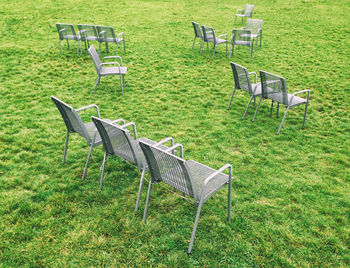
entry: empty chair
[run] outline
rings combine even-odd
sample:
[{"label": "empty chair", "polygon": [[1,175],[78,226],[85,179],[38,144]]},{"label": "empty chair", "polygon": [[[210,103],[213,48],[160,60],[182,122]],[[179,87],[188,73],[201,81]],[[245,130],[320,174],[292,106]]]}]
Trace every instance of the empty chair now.
[{"label": "empty chair", "polygon": [[106,47],[107,53],[109,53],[108,43],[115,43],[116,45],[116,55],[118,55],[118,51],[119,43],[123,42],[124,48],[124,53],[126,53],[125,46],[125,36],[123,32],[119,33],[116,36],[113,27],[107,26],[96,26],[98,33],[100,42],[99,45],[99,54],[100,52],[100,44],[104,42]]},{"label": "empty chair", "polygon": [[202,47],[204,43],[204,38],[200,27],[198,23],[192,21],[192,23],[194,30],[195,37],[194,38],[192,48],[193,49],[196,39],[199,38],[201,41],[199,51],[201,54]]},{"label": "empty chair", "polygon": [[79,112],[87,109],[92,108],[96,109],[97,116],[100,117],[99,109],[97,105],[93,104],[77,109],[72,108],[72,107],[55,97],[51,96],[52,101],[54,102],[60,112],[63,119],[65,123],[67,130],[64,152],[63,157],[63,163],[65,163],[66,158],[66,154],[68,146],[69,134],[72,133],[77,133],[81,136],[85,138],[90,148],[84,170],[82,178],[83,179],[85,178],[89,162],[92,152],[93,148],[102,144],[102,141],[93,122],[85,123],[83,121],[78,113]]},{"label": "empty chair", "polygon": [[[105,151],[104,158],[101,170],[100,187],[102,187],[104,176],[105,165],[108,158],[106,157],[115,155],[137,166],[141,173],[141,176],[135,211],[139,206],[140,197],[145,173],[148,169],[144,156],[139,145],[139,142],[142,141],[149,143],[163,149],[167,149],[169,147],[164,146],[164,143],[170,141],[173,146],[175,141],[170,137],[165,139],[158,143],[153,141],[146,138],[137,138],[137,134],[136,125],[132,122],[126,124],[125,123],[124,120],[119,120],[124,123],[124,125],[121,126],[93,116],[92,119],[102,139],[103,144]],[[127,127],[133,127],[133,132],[134,137],[133,139]]]},{"label": "empty chair", "polygon": [[[100,58],[93,45],[88,49],[88,51],[92,59],[96,69],[97,75],[97,77],[94,89],[94,94],[96,91],[96,89],[99,84],[101,76],[115,75],[119,75],[120,77],[120,82],[122,90],[122,96],[125,85],[125,80],[124,76],[126,75],[127,71],[127,67],[123,67],[122,62],[122,58],[119,56],[110,56],[104,57],[102,63],[101,62]],[[105,62],[104,63],[105,59],[119,59],[121,63],[117,62]],[[114,67],[103,67],[107,65],[117,65]]]},{"label": "empty chair", "polygon": [[248,19],[247,22],[245,29],[250,31],[250,37],[256,40],[257,43],[258,41],[259,37],[260,39],[260,48],[261,46],[262,34],[262,30],[263,20],[259,19]]},{"label": "empty chair", "polygon": [[[228,185],[228,221],[231,221],[231,199],[232,177],[232,166],[228,163],[218,170],[213,169],[197,162],[193,160],[184,160],[183,157],[182,144],[177,144],[165,150],[158,148],[155,146],[142,141],[140,141],[140,145],[145,156],[150,171],[151,177],[149,184],[143,218],[146,222],[147,213],[151,190],[153,184],[163,182],[167,184],[186,195],[192,197],[195,205],[198,206],[193,228],[192,234],[188,250],[188,254],[191,252],[195,236],[201,209],[203,204],[214,194],[220,189],[226,185]],[[181,148],[181,157],[174,155],[171,151],[176,148]],[[229,169],[229,175],[222,173],[225,169]]]},{"label": "empty chair", "polygon": [[[277,103],[277,118],[279,111],[279,104],[285,105],[286,110],[281,123],[278,129],[277,134],[279,134],[289,109],[300,105],[305,104],[305,109],[303,122],[302,129],[304,129],[308,105],[309,104],[310,92],[308,89],[296,92],[292,94],[288,93],[286,82],[286,79],[280,76],[269,73],[264,71],[260,71],[261,82],[262,88],[262,93],[253,118],[253,122],[255,120],[262,98],[266,99],[267,98],[272,100],[270,112],[270,116],[272,116],[273,103],[276,101]],[[296,95],[307,92],[307,99],[302,98]]]},{"label": "empty chair", "polygon": [[[228,41],[227,38],[227,34],[219,35],[217,38],[213,27],[202,25],[202,29],[204,40],[204,42],[211,43],[213,43],[214,47],[213,52],[213,57],[214,59],[216,48],[217,46],[221,44],[226,44],[226,57],[227,55],[227,45]],[[219,37],[226,37],[226,39],[222,39]]]},{"label": "empty chair", "polygon": [[[231,66],[233,73],[235,85],[232,93],[228,108],[229,111],[230,107],[235,91],[235,90],[240,89],[249,93],[250,94],[250,98],[247,106],[243,115],[242,120],[244,119],[252,100],[254,97],[254,105],[255,103],[255,99],[257,96],[261,96],[261,83],[257,83],[257,76],[255,72],[248,72],[248,70],[244,67],[238,64],[231,62]],[[254,75],[255,77],[254,83],[252,83],[249,75]]]},{"label": "empty chair", "polygon": [[244,9],[237,9],[236,11],[235,18],[235,22],[236,24],[237,17],[241,17],[242,18],[242,22],[243,24],[243,19],[248,17],[252,18],[254,7],[254,5],[246,4]]},{"label": "empty chair", "polygon": [[69,50],[69,44],[68,40],[75,40],[77,43],[77,53],[79,56],[79,48],[80,40],[80,36],[76,34],[74,27],[72,24],[56,23],[57,31],[58,29],[59,39],[59,52],[61,55],[61,40],[64,40],[64,38],[67,42],[68,48]]},{"label": "empty chair", "polygon": [[249,60],[251,59],[253,51],[253,44],[254,38],[251,34],[251,32],[250,30],[240,29],[233,29],[232,32],[231,40],[230,45],[230,51],[229,58],[231,58],[231,53],[234,54],[234,47],[237,46],[248,46],[250,47]]},{"label": "empty chair", "polygon": [[[79,33],[81,40],[82,43],[83,41],[85,45],[85,49],[87,49],[86,42],[88,45],[89,48],[90,46],[90,41],[95,41],[99,42],[99,38],[97,30],[95,25],[78,24]],[[82,54],[82,51],[81,52]]]}]

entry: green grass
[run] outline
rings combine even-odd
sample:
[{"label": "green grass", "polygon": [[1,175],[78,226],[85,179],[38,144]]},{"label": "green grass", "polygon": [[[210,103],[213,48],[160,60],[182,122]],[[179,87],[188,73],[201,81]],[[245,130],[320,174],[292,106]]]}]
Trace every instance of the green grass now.
[{"label": "green grass", "polygon": [[[248,63],[248,48],[237,49],[232,60],[254,71],[265,70],[286,77],[291,92],[308,88],[311,92],[311,100],[305,130],[301,130],[303,107],[291,109],[280,135],[275,135],[282,118],[269,117],[269,101],[263,101],[256,122],[251,122],[254,108],[250,109],[244,122],[240,119],[248,101],[247,93],[237,92],[230,110],[226,109],[233,87],[233,75],[223,46],[219,46],[215,59],[211,58],[211,50],[198,54],[198,42],[195,50],[191,50],[193,35],[191,21],[213,26],[218,34],[229,33],[234,26],[233,10],[244,6],[245,2],[230,0],[188,1],[184,0],[146,1],[16,1],[2,0],[0,4],[0,95],[0,263],[4,266],[146,266],[350,266],[350,213],[349,168],[350,129],[349,125],[350,77],[349,1],[314,0],[284,1],[263,0],[250,2],[256,5],[254,17],[264,19],[263,47],[254,51],[252,60]],[[68,148],[67,163],[61,164],[65,135],[65,125],[50,98],[52,94],[76,108],[92,103],[99,105],[102,118],[122,118],[136,123],[139,135],[158,140],[171,136],[185,147],[185,159],[193,159],[215,168],[231,162],[234,176],[232,222],[226,221],[227,189],[223,189],[204,205],[192,254],[186,254],[196,211],[195,207],[160,187],[153,187],[147,224],[142,222],[142,209],[134,214],[134,209],[140,174],[134,166],[115,158],[107,162],[107,173],[102,192],[98,189],[99,169],[103,155],[102,147],[95,149],[85,182],[80,180],[88,151],[87,143],[77,135],[73,135]],[[128,69],[126,95],[121,96],[118,77],[103,78],[96,94],[92,95],[96,74],[87,52],[78,57],[73,41],[69,51],[63,42],[62,55],[58,55],[58,36],[55,26],[57,22],[109,25],[126,34],[127,54],[120,53]],[[146,194],[145,186],[142,196],[142,208]],[[86,120],[92,114],[84,113]]]}]

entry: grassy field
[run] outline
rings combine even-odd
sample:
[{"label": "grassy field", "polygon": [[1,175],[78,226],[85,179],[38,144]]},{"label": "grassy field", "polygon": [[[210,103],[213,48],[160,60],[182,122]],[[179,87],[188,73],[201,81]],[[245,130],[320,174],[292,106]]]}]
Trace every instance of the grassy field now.
[{"label": "grassy field", "polygon": [[[303,107],[291,109],[280,135],[275,135],[282,118],[269,117],[269,101],[263,101],[255,123],[251,121],[254,109],[250,109],[245,120],[240,120],[249,98],[245,93],[237,92],[230,110],[226,109],[234,84],[232,72],[223,46],[218,47],[215,58],[211,59],[212,47],[199,56],[198,45],[192,51],[193,29],[190,21],[213,26],[218,34],[228,33],[242,25],[234,23],[233,11],[244,6],[245,1],[225,0],[192,1],[180,0],[156,1],[111,0],[81,1],[16,1],[2,0],[0,4],[0,94],[0,266],[191,266],[350,266],[350,260],[350,152],[349,80],[350,42],[350,1],[312,0],[265,0],[248,2],[256,5],[254,17],[264,19],[263,47],[254,51],[252,60],[248,62],[248,48],[237,49],[231,60],[247,67],[249,71],[265,70],[286,77],[291,92],[309,88],[312,94],[305,130],[301,130]],[[170,136],[185,147],[185,159],[193,159],[215,168],[231,162],[234,176],[231,224],[226,221],[227,189],[223,189],[204,205],[192,254],[186,254],[196,211],[196,207],[158,186],[153,187],[147,223],[142,222],[142,209],[133,213],[140,174],[134,166],[115,158],[106,163],[107,173],[102,191],[98,187],[103,148],[99,147],[94,152],[85,182],[80,179],[88,151],[87,143],[78,135],[71,135],[66,164],[61,164],[66,129],[60,115],[50,99],[52,94],[76,108],[93,103],[99,105],[102,117],[136,122],[139,136],[157,140]],[[128,70],[125,93],[122,97],[118,77],[102,78],[96,94],[92,94],[96,73],[87,51],[81,56],[76,56],[76,44],[71,42],[70,51],[63,42],[62,55],[58,54],[57,22],[108,25],[126,34],[126,54],[120,53]],[[146,197],[146,186],[142,194],[142,208]],[[91,113],[86,112],[83,117],[88,120]],[[101,55],[107,55],[104,47]]]}]

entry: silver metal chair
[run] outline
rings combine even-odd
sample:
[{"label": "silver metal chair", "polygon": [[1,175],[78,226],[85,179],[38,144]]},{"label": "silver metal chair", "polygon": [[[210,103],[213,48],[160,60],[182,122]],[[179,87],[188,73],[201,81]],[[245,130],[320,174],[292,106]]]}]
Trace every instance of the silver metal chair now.
[{"label": "silver metal chair", "polygon": [[[226,44],[226,58],[227,56],[227,45],[228,41],[227,38],[227,34],[223,34],[216,37],[215,31],[214,31],[213,27],[202,25],[202,29],[204,40],[204,42],[207,42],[207,47],[209,42],[212,43],[213,43],[214,47],[213,52],[213,57],[214,59],[216,48],[217,46],[221,44]],[[226,37],[226,39],[222,39],[219,37]]]},{"label": "silver metal chair", "polygon": [[199,51],[200,55],[203,47],[204,42],[204,38],[202,33],[201,28],[198,23],[192,21],[192,23],[194,30],[195,37],[194,38],[192,48],[193,49],[196,39],[199,38],[201,41]]},{"label": "silver metal chair", "polygon": [[249,60],[251,59],[253,51],[254,39],[255,38],[251,35],[251,31],[250,30],[240,29],[233,29],[232,32],[231,40],[230,45],[230,51],[229,58],[231,58],[231,53],[234,54],[234,47],[237,46],[249,46],[250,48]]},{"label": "silver metal chair", "polygon": [[126,53],[125,44],[125,36],[123,32],[119,33],[116,36],[113,27],[107,26],[96,26],[98,32],[99,38],[99,54],[100,52],[100,47],[101,43],[105,43],[107,53],[109,53],[108,43],[115,43],[116,45],[116,55],[118,55],[118,51],[119,43],[123,42],[124,48],[124,54]]},{"label": "silver metal chair", "polygon": [[[300,105],[305,104],[305,109],[303,122],[302,129],[304,129],[307,112],[310,96],[310,90],[307,89],[290,94],[288,92],[286,83],[286,79],[280,76],[269,73],[264,71],[260,71],[261,82],[262,88],[262,94],[259,100],[253,119],[254,122],[262,99],[267,99],[267,98],[272,100],[270,112],[270,118],[272,115],[273,103],[277,101],[277,118],[279,111],[279,104],[286,106],[286,111],[284,115],[281,123],[278,129],[277,134],[279,134],[289,109]],[[307,99],[302,98],[295,95],[308,92]]]},{"label": "silver metal chair", "polygon": [[[139,145],[140,141],[146,142],[162,149],[168,149],[164,144],[169,141],[173,147],[174,143],[173,138],[169,137],[157,143],[157,142],[144,138],[137,138],[137,132],[136,125],[132,122],[125,124],[124,119],[119,119],[118,123],[122,121],[123,125],[116,125],[117,121],[111,122],[93,116],[92,119],[97,129],[102,140],[105,151],[104,157],[101,169],[100,188],[102,188],[104,177],[104,173],[107,157],[115,155],[137,166],[141,174],[140,182],[135,211],[138,210],[145,172],[149,170],[144,156]],[[130,134],[128,127],[132,127],[134,138]]]},{"label": "silver metal chair", "polygon": [[[194,198],[194,204],[198,207],[190,242],[189,247],[187,252],[190,253],[192,249],[202,206],[208,199],[220,189],[226,185],[228,185],[228,221],[231,221],[231,206],[232,172],[232,166],[228,163],[218,170],[213,169],[193,160],[183,160],[183,148],[181,144],[177,144],[165,150],[140,140],[140,145],[144,154],[150,171],[151,177],[149,184],[145,207],[143,218],[144,222],[146,220],[151,190],[153,184],[162,182],[189,196]],[[170,152],[176,148],[180,148],[181,157],[179,157]],[[222,173],[225,169],[229,169],[229,175]]]},{"label": "silver metal chair", "polygon": [[72,24],[56,23],[56,27],[58,31],[59,37],[59,52],[61,55],[61,41],[66,39],[68,48],[69,50],[69,44],[68,40],[75,40],[77,43],[77,55],[79,55],[79,45],[81,45],[80,42],[80,36],[77,34],[76,33],[73,25]]},{"label": "silver metal chair", "polygon": [[236,11],[235,18],[235,22],[236,24],[237,17],[241,17],[242,19],[242,25],[243,23],[243,19],[248,17],[252,18],[254,7],[254,5],[246,4],[244,9],[237,9]]},{"label": "silver metal chair", "polygon": [[100,117],[99,109],[97,105],[93,104],[77,109],[72,108],[71,106],[67,104],[55,97],[51,96],[52,101],[54,102],[60,112],[63,119],[65,123],[67,130],[66,138],[63,157],[62,163],[65,163],[69,137],[69,133],[77,133],[81,136],[85,138],[90,148],[84,170],[82,180],[86,177],[86,174],[90,158],[94,147],[101,145],[102,141],[93,122],[85,123],[83,121],[78,113],[79,112],[91,108],[95,108],[98,117]]},{"label": "silver metal chair", "polygon": [[[85,46],[85,48],[86,50],[89,46],[90,48],[90,41],[95,41],[99,42],[99,36],[95,25],[78,24],[79,33],[81,42],[84,42]],[[81,49],[81,53],[82,55],[82,51]],[[87,42],[88,46],[86,44]]]},{"label": "silver metal chair", "polygon": [[[234,87],[228,107],[229,111],[230,107],[235,91],[235,90],[240,89],[249,93],[250,94],[250,98],[247,106],[243,115],[242,120],[244,120],[245,116],[253,98],[254,98],[254,106],[255,104],[255,98],[261,96],[261,83],[257,83],[257,74],[254,72],[248,72],[248,70],[244,67],[238,64],[231,62],[230,64],[232,69],[235,83],[235,87]],[[255,77],[254,83],[252,83],[249,75],[254,75]]]},{"label": "silver metal chair", "polygon": [[[103,58],[102,63],[101,62],[100,58],[93,45],[88,49],[88,51],[92,59],[96,69],[97,75],[97,77],[94,89],[94,94],[96,91],[96,89],[99,84],[101,76],[115,75],[119,75],[120,77],[120,82],[122,90],[122,96],[124,91],[125,83],[125,78],[124,78],[127,73],[127,67],[123,67],[122,60],[123,59],[119,56],[107,56]],[[103,62],[107,59],[119,59],[121,63],[117,62]],[[116,65],[116,67],[103,67],[107,65]]]},{"label": "silver metal chair", "polygon": [[248,19],[247,22],[246,27],[243,29],[251,31],[250,32],[250,36],[251,38],[256,40],[256,45],[258,42],[259,37],[260,39],[260,48],[261,46],[262,34],[262,30],[263,20],[261,19]]}]

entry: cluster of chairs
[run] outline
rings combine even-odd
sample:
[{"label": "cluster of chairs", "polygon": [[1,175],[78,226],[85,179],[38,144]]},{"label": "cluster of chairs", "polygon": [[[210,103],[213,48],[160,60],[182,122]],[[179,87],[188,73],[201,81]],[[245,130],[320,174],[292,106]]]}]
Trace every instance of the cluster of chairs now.
[{"label": "cluster of chairs", "polygon": [[85,45],[85,49],[90,46],[89,41],[97,41],[99,44],[99,55],[101,50],[101,43],[105,43],[107,53],[109,53],[108,43],[116,43],[116,55],[118,55],[118,47],[121,42],[124,46],[124,53],[126,53],[125,44],[125,36],[123,32],[116,34],[113,27],[109,26],[88,25],[84,24],[78,24],[78,32],[77,34],[72,24],[56,23],[57,28],[59,36],[59,52],[61,55],[61,41],[66,40],[69,49],[69,44],[68,40],[75,40],[77,43],[77,54],[82,54],[82,41]]},{"label": "cluster of chairs", "polygon": [[[183,146],[180,144],[175,144],[173,137],[168,137],[159,142],[154,141],[146,138],[138,138],[137,131],[135,123],[131,122],[126,123],[123,119],[112,120],[108,119],[102,119],[100,116],[99,106],[93,104],[76,109],[67,104],[55,97],[51,96],[52,101],[54,102],[60,112],[66,126],[67,131],[63,156],[63,163],[65,163],[69,137],[70,133],[77,133],[85,139],[90,147],[82,177],[82,181],[85,179],[91,155],[94,148],[102,144],[105,152],[101,167],[100,186],[101,188],[105,175],[105,166],[108,157],[117,156],[136,166],[141,173],[140,181],[136,201],[135,211],[138,210],[145,173],[149,170],[151,177],[149,183],[143,216],[143,220],[146,221],[151,191],[153,184],[164,183],[171,187],[176,191],[181,192],[183,198],[190,197],[192,202],[197,206],[197,211],[192,232],[191,238],[187,252],[190,253],[192,249],[202,206],[212,195],[225,186],[228,185],[228,222],[231,218],[232,167],[229,163],[217,170],[211,168],[193,160],[184,160]],[[96,116],[91,116],[91,122],[84,123],[78,112],[88,109],[96,109]],[[222,172],[228,170],[228,175]],[[131,127],[133,135],[129,133]],[[168,142],[171,146],[165,146]]]},{"label": "cluster of chairs", "polygon": [[194,46],[196,40],[198,37],[201,41],[199,52],[201,55],[204,43],[207,43],[207,48],[209,48],[209,43],[213,43],[214,46],[213,51],[213,59],[215,55],[216,47],[221,44],[226,44],[226,57],[227,55],[227,48],[228,44],[230,45],[229,52],[230,50],[229,58],[231,58],[231,54],[233,54],[235,46],[250,46],[249,60],[251,59],[255,40],[257,46],[260,39],[260,46],[261,48],[262,36],[262,31],[263,19],[252,19],[254,5],[247,5],[243,10],[237,10],[235,19],[238,15],[242,17],[242,24],[243,22],[243,18],[251,17],[246,22],[246,26],[239,29],[233,29],[230,41],[229,42],[227,34],[224,34],[217,36],[213,27],[210,27],[205,25],[199,26],[200,25],[192,20],[192,24],[194,29],[195,36],[193,41],[192,50]]},{"label": "cluster of chairs", "polygon": [[[292,94],[288,93],[286,79],[283,77],[260,70],[260,76],[261,82],[257,84],[257,74],[254,72],[250,72],[244,67],[238,64],[231,62],[231,66],[233,73],[235,85],[231,97],[228,107],[229,111],[235,91],[240,89],[249,93],[250,97],[249,101],[242,118],[243,121],[245,117],[252,100],[254,99],[254,106],[255,104],[255,98],[258,97],[260,98],[253,117],[254,122],[262,99],[269,99],[272,101],[270,111],[270,118],[272,115],[274,101],[277,103],[277,111],[276,118],[279,114],[279,104],[283,105],[287,108],[277,132],[279,134],[289,109],[300,105],[305,104],[305,109],[302,129],[304,129],[307,112],[310,96],[310,92],[308,89],[299,91]],[[307,93],[307,98],[305,99],[298,96],[297,95],[302,93]],[[254,82],[253,84],[250,78],[250,74],[255,76]]]}]

